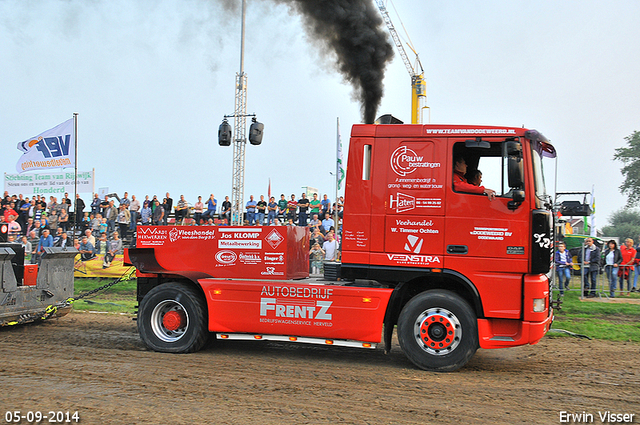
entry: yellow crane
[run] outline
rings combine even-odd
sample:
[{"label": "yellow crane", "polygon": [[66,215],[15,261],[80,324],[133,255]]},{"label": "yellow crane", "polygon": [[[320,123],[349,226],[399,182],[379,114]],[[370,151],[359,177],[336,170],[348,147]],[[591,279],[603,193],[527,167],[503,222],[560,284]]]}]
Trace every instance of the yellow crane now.
[{"label": "yellow crane", "polygon": [[[380,11],[384,21],[387,26],[396,47],[411,77],[412,94],[411,107],[411,124],[422,124],[422,110],[429,107],[426,106],[426,83],[424,77],[424,72],[418,54],[412,46],[408,44],[409,47],[416,56],[415,66],[411,64],[401,41],[389,16],[389,14],[383,0],[375,0]],[[419,67],[420,73],[416,72]]]}]

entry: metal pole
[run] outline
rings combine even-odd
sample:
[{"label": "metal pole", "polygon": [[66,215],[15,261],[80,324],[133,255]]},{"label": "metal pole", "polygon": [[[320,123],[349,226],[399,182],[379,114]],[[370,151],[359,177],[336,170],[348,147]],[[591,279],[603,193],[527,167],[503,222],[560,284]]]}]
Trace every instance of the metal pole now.
[{"label": "metal pole", "polygon": [[246,0],[242,1],[241,46],[240,71],[237,75],[235,95],[234,127],[235,135],[233,154],[232,193],[232,201],[231,216],[230,220],[232,225],[242,225],[244,190],[245,159],[246,135],[246,90],[247,78],[244,72],[244,48],[245,30]]},{"label": "metal pole", "polygon": [[340,134],[339,121],[339,117],[337,117],[337,131],[336,144],[337,142],[336,151],[336,187],[335,198],[334,198],[336,206],[334,223],[335,227],[336,241],[338,235],[339,227],[338,204],[340,172],[339,154],[340,150]]},{"label": "metal pole", "polygon": [[77,182],[78,158],[78,146],[77,123],[77,119],[78,113],[73,113],[74,123],[74,193],[72,202],[74,206],[74,222],[72,227],[73,231],[73,235],[75,239],[75,236],[78,219],[77,204],[78,180]]}]

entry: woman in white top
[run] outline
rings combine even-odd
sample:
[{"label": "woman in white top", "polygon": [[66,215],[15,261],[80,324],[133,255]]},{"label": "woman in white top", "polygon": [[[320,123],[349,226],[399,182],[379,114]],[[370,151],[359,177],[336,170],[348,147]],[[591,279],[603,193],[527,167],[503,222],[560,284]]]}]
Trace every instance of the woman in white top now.
[{"label": "woman in white top", "polygon": [[617,248],[617,244],[614,240],[610,240],[607,245],[602,261],[605,273],[609,281],[610,298],[615,296],[616,283],[618,271],[618,267],[623,260],[620,250]]}]

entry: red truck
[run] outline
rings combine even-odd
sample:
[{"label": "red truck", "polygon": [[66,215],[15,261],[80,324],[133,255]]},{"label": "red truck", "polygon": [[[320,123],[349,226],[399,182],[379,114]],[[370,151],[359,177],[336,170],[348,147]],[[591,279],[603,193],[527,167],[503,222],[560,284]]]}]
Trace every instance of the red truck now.
[{"label": "red truck", "polygon": [[[479,347],[487,349],[537,343],[550,328],[553,318],[550,284],[553,238],[553,214],[544,183],[542,158],[556,156],[553,146],[537,131],[510,127],[388,124],[352,126],[346,182],[339,279],[309,278],[309,235],[307,229],[291,226],[249,227],[204,226],[176,227],[138,227],[136,247],[126,251],[127,261],[137,267],[139,311],[137,322],[140,336],[150,349],[165,352],[191,352],[201,349],[211,334],[220,339],[271,340],[370,348],[383,341],[387,353],[390,349],[394,327],[403,352],[420,369],[449,372],[465,365]],[[459,182],[464,180],[455,164],[463,159],[468,171],[481,170],[495,192],[495,198]]]}]

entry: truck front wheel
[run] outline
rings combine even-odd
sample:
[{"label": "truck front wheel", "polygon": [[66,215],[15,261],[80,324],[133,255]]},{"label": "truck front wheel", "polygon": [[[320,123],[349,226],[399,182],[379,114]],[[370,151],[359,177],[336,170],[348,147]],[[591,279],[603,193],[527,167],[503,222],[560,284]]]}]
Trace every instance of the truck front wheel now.
[{"label": "truck front wheel", "polygon": [[418,367],[425,370],[444,372],[453,371],[458,369],[465,365],[474,354],[478,346],[477,318],[472,309],[466,301],[459,296],[451,292],[443,290],[431,290],[419,294],[414,297],[404,306],[399,317],[397,330],[399,343],[406,356]]},{"label": "truck front wheel", "polygon": [[152,350],[161,352],[186,353],[198,351],[204,346],[208,338],[206,305],[200,294],[194,289],[184,284],[171,282],[155,287],[147,293],[140,303],[137,324],[139,333],[144,343]]}]

